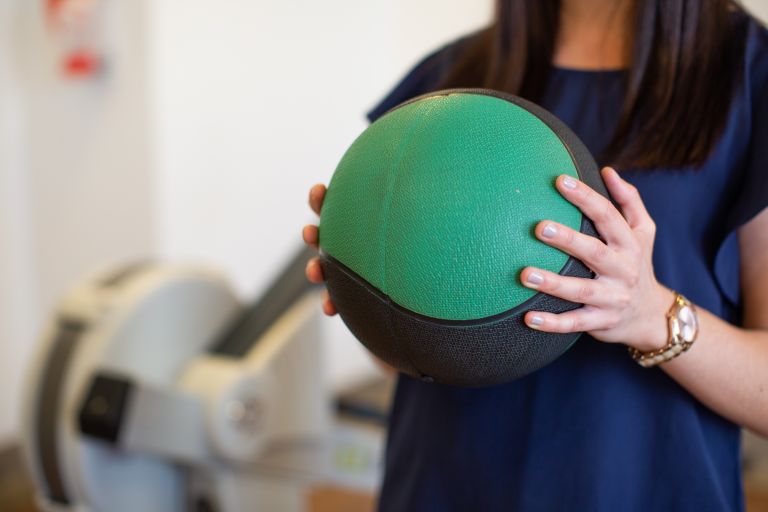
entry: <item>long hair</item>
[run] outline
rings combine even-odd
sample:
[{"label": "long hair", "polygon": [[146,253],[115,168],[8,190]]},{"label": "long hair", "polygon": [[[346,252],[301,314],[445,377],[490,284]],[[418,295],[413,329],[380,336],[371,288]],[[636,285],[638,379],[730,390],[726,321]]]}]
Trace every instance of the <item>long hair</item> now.
[{"label": "long hair", "polygon": [[[727,120],[731,102],[739,80],[744,48],[744,16],[733,16],[742,9],[732,0],[633,0],[634,44],[630,43],[630,66],[624,78],[624,98],[616,132],[600,159],[618,166],[642,169],[662,167],[697,167],[706,162],[722,133]],[[544,90],[550,73],[559,24],[560,0],[496,0],[495,20],[490,27],[474,36],[446,77],[442,87],[485,87],[504,91],[537,101]]]}]

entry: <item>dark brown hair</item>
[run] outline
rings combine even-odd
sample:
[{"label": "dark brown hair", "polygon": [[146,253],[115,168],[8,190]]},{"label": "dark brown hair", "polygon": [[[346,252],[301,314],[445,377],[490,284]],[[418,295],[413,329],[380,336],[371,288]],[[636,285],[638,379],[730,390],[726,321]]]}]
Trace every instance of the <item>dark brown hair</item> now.
[{"label": "dark brown hair", "polygon": [[[744,49],[743,10],[731,0],[633,0],[634,44],[631,48],[631,64],[625,76],[623,106],[613,140],[599,159],[621,167],[641,168],[701,166],[708,158],[723,131],[734,92],[739,81]],[[442,87],[484,87],[505,91],[537,102],[545,88],[551,68],[559,22],[560,0],[496,0],[495,20],[490,27],[474,36],[444,80]]]}]

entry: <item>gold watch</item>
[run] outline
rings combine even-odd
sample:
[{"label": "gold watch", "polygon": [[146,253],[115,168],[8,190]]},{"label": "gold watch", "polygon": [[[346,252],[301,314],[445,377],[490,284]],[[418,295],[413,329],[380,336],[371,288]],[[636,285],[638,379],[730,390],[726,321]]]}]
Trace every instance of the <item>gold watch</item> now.
[{"label": "gold watch", "polygon": [[642,352],[630,346],[629,351],[634,360],[643,367],[651,367],[670,360],[687,351],[697,338],[699,327],[698,319],[695,307],[681,294],[674,292],[676,299],[666,315],[668,322],[668,342],[666,346],[660,349],[649,352]]}]

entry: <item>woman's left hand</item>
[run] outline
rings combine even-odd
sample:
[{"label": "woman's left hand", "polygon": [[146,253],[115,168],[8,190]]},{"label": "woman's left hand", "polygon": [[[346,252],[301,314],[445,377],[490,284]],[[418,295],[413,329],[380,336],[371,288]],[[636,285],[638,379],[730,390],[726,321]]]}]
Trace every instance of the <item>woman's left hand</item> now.
[{"label": "woman's left hand", "polygon": [[621,213],[612,202],[583,183],[567,175],[560,176],[555,183],[559,192],[592,220],[598,232],[605,242],[552,221],[542,221],[536,226],[535,233],[540,240],[580,260],[596,273],[595,279],[568,277],[533,267],[526,267],[521,274],[523,284],[532,289],[584,305],[578,309],[558,314],[532,311],[525,314],[525,322],[531,328],[546,332],[561,333],[585,331],[600,341],[624,343],[644,352],[661,348],[667,344],[667,330],[665,313],[673,302],[672,292],[657,282],[654,274],[652,257],[656,226],[646,209],[635,187],[622,179],[614,169],[607,167],[600,171],[609,192],[621,209]]}]

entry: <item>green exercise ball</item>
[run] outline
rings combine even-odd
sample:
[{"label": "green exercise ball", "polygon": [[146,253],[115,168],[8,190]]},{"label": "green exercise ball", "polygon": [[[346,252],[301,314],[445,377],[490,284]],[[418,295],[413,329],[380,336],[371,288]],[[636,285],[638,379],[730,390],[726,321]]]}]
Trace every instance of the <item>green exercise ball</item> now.
[{"label": "green exercise ball", "polygon": [[596,237],[592,223],[553,187],[556,177],[566,172],[608,196],[594,160],[581,141],[559,119],[530,101],[495,91],[475,89],[432,92],[396,107],[369,126],[349,148],[336,169],[325,197],[320,223],[320,257],[330,296],[349,329],[375,355],[398,370],[425,381],[464,386],[486,386],[505,382],[537,370],[560,356],[576,341],[580,333],[552,334],[532,330],[523,323],[523,315],[530,310],[562,312],[581,306],[525,288],[518,277],[522,268],[531,265],[565,275],[590,278],[594,276],[583,263],[535,239],[534,226],[547,218]]}]

